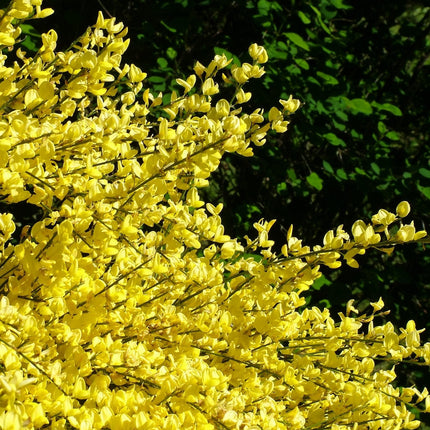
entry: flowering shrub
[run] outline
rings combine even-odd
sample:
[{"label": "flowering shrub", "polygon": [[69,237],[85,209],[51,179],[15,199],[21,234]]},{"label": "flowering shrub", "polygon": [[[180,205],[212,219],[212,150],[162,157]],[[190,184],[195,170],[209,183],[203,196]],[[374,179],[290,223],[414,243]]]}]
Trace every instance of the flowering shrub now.
[{"label": "flowering shrub", "polygon": [[308,308],[302,295],[321,274],[320,267],[338,268],[343,262],[358,268],[357,256],[372,247],[390,253],[397,244],[420,241],[427,233],[401,221],[411,211],[408,202],[400,202],[394,214],[382,209],[368,223],[356,221],[350,235],[340,226],[325,235],[322,246],[307,247],[289,231],[280,253],[275,253],[268,233],[275,221],[254,223],[257,234],[242,244],[225,233],[220,216],[222,208],[200,200],[198,189],[205,186],[225,151],[252,156],[252,145],[264,145],[267,132],[286,132],[289,114],[298,109],[300,103],[291,97],[264,115],[262,110],[246,113],[242,106],[252,96],[242,88],[249,79],[262,77],[267,56],[265,49],[253,43],[248,51],[253,62],[232,66],[226,57],[217,55],[207,67],[197,62],[193,76],[177,80],[181,93],[153,95],[145,84],[146,74],[136,66],[120,63],[128,43],[123,25],[99,15],[97,22],[65,52],[56,52],[57,35],[53,30],[42,36],[42,48],[31,58],[19,48],[20,23],[26,19],[45,16],[53,11],[41,8],[39,0],[15,0],[0,15],[0,42],[4,48],[0,57],[0,195],[5,205],[24,201],[44,209],[42,218],[30,226],[20,226],[20,240],[13,236],[16,229],[12,213],[0,214],[0,428],[5,429],[37,428],[122,429],[205,429],[418,428],[409,406],[430,412],[428,389],[396,388],[394,365],[402,361],[430,365],[430,343],[420,345],[420,332],[412,320],[398,333],[391,324],[377,325],[375,318],[384,313],[382,299],[372,304],[368,313],[359,315],[352,302],[337,320],[326,309]]}]

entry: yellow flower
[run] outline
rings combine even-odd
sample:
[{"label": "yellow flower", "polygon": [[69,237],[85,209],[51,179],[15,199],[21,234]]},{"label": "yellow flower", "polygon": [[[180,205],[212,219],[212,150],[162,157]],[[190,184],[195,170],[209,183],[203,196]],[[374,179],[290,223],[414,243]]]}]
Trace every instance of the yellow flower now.
[{"label": "yellow flower", "polygon": [[250,56],[258,63],[263,64],[261,63],[266,63],[268,60],[268,56],[266,51],[265,48],[254,43],[254,44],[250,45],[249,49],[248,50]]},{"label": "yellow flower", "polygon": [[284,109],[285,110],[290,113],[294,113],[300,106],[300,102],[298,99],[294,99],[293,100],[292,95],[290,95],[288,100],[286,100],[280,99],[279,101],[282,105]]},{"label": "yellow flower", "polygon": [[[51,13],[37,0],[15,0],[0,21],[0,42],[9,47],[0,58],[5,68],[0,93],[2,108],[0,123],[0,186],[4,205],[24,201],[43,208],[42,218],[30,226],[17,244],[14,240],[15,225],[11,213],[0,214],[0,275],[3,295],[0,300],[0,427],[11,429],[35,427],[95,429],[112,428],[187,428],[212,429],[214,425],[249,428],[357,427],[365,414],[366,424],[415,428],[418,424],[402,402],[430,405],[428,391],[400,390],[394,387],[395,370],[375,369],[375,359],[411,359],[430,364],[430,344],[421,345],[420,332],[412,321],[397,332],[391,323],[378,326],[372,321],[383,305],[382,299],[373,304],[373,314],[360,316],[350,300],[345,314],[334,320],[328,309],[307,306],[303,293],[322,275],[320,265],[337,268],[344,262],[358,268],[355,258],[373,247],[389,250],[401,242],[421,239],[426,232],[416,232],[413,223],[400,226],[395,236],[382,242],[378,232],[409,213],[409,203],[399,203],[395,215],[381,209],[369,225],[360,220],[353,224],[351,237],[341,226],[325,234],[322,245],[306,246],[289,231],[279,254],[268,234],[275,220],[254,222],[256,234],[244,244],[226,233],[221,218],[222,204],[206,203],[201,191],[227,151],[252,156],[253,145],[263,145],[270,129],[283,133],[289,124],[284,118],[301,104],[291,97],[280,102],[284,109],[270,108],[267,122],[261,108],[249,112],[245,103],[252,97],[243,87],[249,79],[262,77],[268,53],[255,43],[248,49],[254,63],[232,64],[225,55],[216,55],[206,68],[197,61],[193,75],[176,81],[184,93],[156,94],[142,87],[146,74],[139,67],[120,63],[128,42],[123,24],[99,14],[97,21],[67,52],[57,52],[55,31],[44,33],[40,53],[33,59],[13,45],[20,34],[19,21],[35,13],[38,18]],[[5,67],[18,57],[22,67]]]}]

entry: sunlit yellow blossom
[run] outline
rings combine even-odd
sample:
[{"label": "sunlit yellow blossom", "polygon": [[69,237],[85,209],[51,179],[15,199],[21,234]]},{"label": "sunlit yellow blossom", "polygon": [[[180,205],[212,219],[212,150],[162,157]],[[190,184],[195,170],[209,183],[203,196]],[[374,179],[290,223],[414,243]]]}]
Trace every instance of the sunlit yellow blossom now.
[{"label": "sunlit yellow blossom", "polygon": [[265,48],[254,43],[250,46],[248,51],[249,51],[250,56],[258,63],[266,63],[268,60],[268,56],[266,51]]},{"label": "sunlit yellow blossom", "polygon": [[[53,11],[42,8],[42,0],[14,0],[0,18],[0,44],[7,47],[0,56],[1,69],[0,162],[0,191],[4,212],[0,216],[0,428],[159,429],[298,429],[309,428],[356,429],[415,428],[419,425],[409,408],[430,411],[428,390],[396,387],[394,363],[404,360],[430,366],[430,343],[421,344],[422,332],[412,321],[397,331],[392,323],[377,325],[384,301],[370,302],[371,313],[364,315],[349,300],[345,314],[333,317],[329,310],[308,306],[304,293],[322,276],[322,267],[337,268],[344,264],[357,268],[359,258],[373,247],[388,253],[401,243],[421,240],[427,233],[401,221],[411,210],[408,202],[400,202],[395,214],[382,209],[369,221],[357,220],[348,231],[342,225],[326,233],[321,244],[307,246],[289,230],[279,252],[270,236],[274,221],[259,220],[253,224],[256,231],[242,242],[225,229],[220,215],[224,205],[206,202],[202,191],[227,151],[250,157],[254,147],[264,144],[270,129],[282,134],[289,124],[286,117],[301,105],[297,99],[279,100],[283,108],[247,109],[252,94],[243,89],[248,80],[261,78],[268,57],[265,48],[254,43],[248,48],[253,63],[235,64],[224,55],[216,55],[207,66],[195,62],[194,74],[175,80],[180,89],[169,94],[155,93],[143,83],[147,75],[138,66],[121,63],[128,44],[125,25],[99,13],[96,23],[65,52],[57,51],[57,34],[52,30],[42,35],[39,54],[30,58],[20,47],[19,20],[46,16]],[[20,202],[40,208],[40,218],[25,227],[14,216],[11,204]]]},{"label": "sunlit yellow blossom", "polygon": [[300,106],[300,101],[297,99],[293,99],[291,94],[288,100],[286,100],[280,99],[279,101],[282,105],[284,109],[290,113],[294,113]]}]

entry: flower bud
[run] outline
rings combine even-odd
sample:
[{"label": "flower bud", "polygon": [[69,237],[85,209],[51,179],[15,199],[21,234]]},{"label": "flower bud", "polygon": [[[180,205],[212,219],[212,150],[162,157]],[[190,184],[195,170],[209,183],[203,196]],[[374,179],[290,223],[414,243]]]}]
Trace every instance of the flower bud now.
[{"label": "flower bud", "polygon": [[402,218],[407,216],[409,214],[410,210],[410,205],[407,201],[403,201],[399,203],[396,209],[396,212],[398,216]]}]

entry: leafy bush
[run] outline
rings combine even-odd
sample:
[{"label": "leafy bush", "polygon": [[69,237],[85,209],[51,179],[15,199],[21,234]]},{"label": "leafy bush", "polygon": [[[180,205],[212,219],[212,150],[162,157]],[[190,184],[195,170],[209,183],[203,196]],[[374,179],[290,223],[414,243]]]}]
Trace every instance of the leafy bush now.
[{"label": "leafy bush", "polygon": [[[277,252],[268,234],[274,221],[253,223],[258,235],[242,242],[225,234],[220,215],[223,206],[203,202],[198,190],[205,186],[226,152],[249,157],[273,133],[285,133],[289,116],[299,108],[299,101],[288,96],[264,115],[262,109],[247,110],[245,105],[251,95],[244,87],[250,79],[264,77],[265,49],[255,43],[248,48],[252,63],[234,64],[224,55],[218,55],[206,66],[197,62],[191,75],[175,80],[180,92],[153,95],[146,83],[151,81],[137,65],[120,63],[128,43],[123,25],[99,15],[96,24],[64,51],[56,51],[57,32],[51,30],[41,36],[42,46],[34,55],[28,55],[20,48],[21,25],[29,18],[44,17],[53,11],[15,0],[3,11],[0,21],[1,65],[0,110],[0,192],[5,213],[0,215],[1,248],[0,351],[0,425],[6,429],[35,428],[250,428],[347,428],[354,425],[364,428],[416,428],[420,425],[408,408],[430,409],[429,391],[393,386],[395,362],[430,365],[430,343],[420,345],[420,332],[410,320],[398,333],[391,323],[378,325],[374,319],[383,315],[383,299],[370,303],[368,312],[359,314],[351,301],[336,322],[325,308],[307,307],[303,294],[321,276],[320,265],[337,269],[343,262],[357,268],[357,257],[372,247],[389,254],[397,244],[422,241],[426,234],[403,220],[410,213],[409,203],[402,201],[393,213],[381,209],[368,223],[356,220],[349,235],[341,226],[325,234],[323,246],[305,247],[289,226],[286,243]],[[28,226],[13,221],[16,204],[32,211]]]}]

